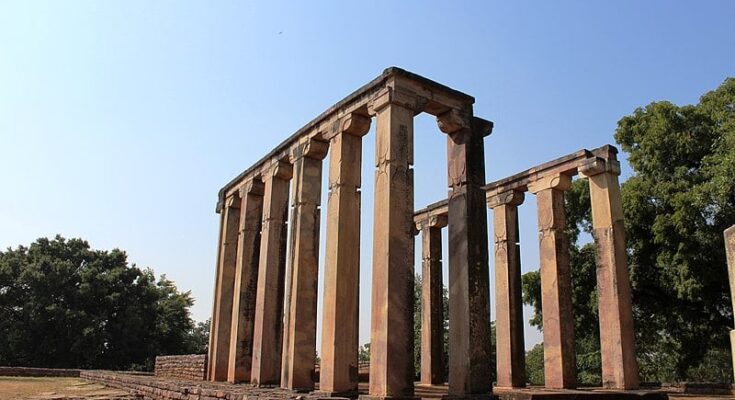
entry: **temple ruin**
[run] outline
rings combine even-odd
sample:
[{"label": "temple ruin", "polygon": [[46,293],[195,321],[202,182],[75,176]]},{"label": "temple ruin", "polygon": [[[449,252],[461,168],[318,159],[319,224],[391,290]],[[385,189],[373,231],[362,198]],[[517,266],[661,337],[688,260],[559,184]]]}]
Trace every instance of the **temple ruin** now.
[{"label": "temple ruin", "polygon": [[[449,397],[482,397],[491,393],[492,356],[497,358],[497,388],[521,388],[526,386],[519,240],[517,211],[527,193],[537,196],[544,335],[545,388],[566,389],[577,387],[568,243],[564,231],[565,221],[563,195],[575,174],[589,180],[596,247],[603,387],[636,390],[638,383],[624,227],[618,179],[619,167],[614,146],[582,150],[489,184],[485,180],[484,138],[492,132],[493,123],[473,115],[473,97],[407,71],[392,67],[318,116],[221,189],[217,206],[221,221],[207,379],[213,381],[243,382],[307,391],[315,390],[315,358],[317,330],[317,284],[323,278],[324,291],[318,390],[326,396],[356,396],[358,388],[358,347],[362,141],[375,117],[376,139],[373,239],[371,345],[368,398],[414,397],[414,243],[416,234],[422,235],[422,296],[421,385],[448,383]],[[447,135],[448,198],[417,211],[414,207],[413,156],[413,119],[423,111],[436,117],[439,130]],[[443,360],[441,228],[448,229],[449,330],[449,360]],[[493,211],[497,354],[491,354],[487,208]],[[319,278],[320,202],[322,189],[328,190],[324,275]],[[322,188],[323,161],[328,154],[328,188]]]}]

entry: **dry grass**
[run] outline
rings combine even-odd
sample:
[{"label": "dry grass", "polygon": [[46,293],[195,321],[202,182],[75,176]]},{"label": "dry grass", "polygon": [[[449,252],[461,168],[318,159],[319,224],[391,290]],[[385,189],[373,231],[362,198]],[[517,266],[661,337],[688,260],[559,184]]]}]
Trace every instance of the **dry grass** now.
[{"label": "dry grass", "polygon": [[133,399],[128,393],[120,390],[108,388],[103,385],[76,378],[32,377],[8,377],[0,376],[0,400],[30,399],[39,400],[74,399]]}]

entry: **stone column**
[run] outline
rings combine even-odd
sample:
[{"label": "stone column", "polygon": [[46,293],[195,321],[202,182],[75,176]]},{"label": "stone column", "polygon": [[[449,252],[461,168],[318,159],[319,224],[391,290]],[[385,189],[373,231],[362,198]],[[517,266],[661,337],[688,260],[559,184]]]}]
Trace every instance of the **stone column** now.
[{"label": "stone column", "polygon": [[356,394],[358,387],[358,329],[360,238],[360,201],[362,138],[368,131],[371,121],[369,117],[357,114],[352,114],[343,119],[335,128],[330,140],[329,161],[329,189],[327,211],[324,293],[320,374],[320,390],[329,396],[343,396]]},{"label": "stone column", "polygon": [[413,124],[414,110],[397,101],[395,90],[389,88],[374,100],[371,107],[377,118],[375,190],[373,242],[373,267],[371,337],[371,354],[369,396],[375,398],[414,397],[413,337],[414,269],[413,175]]},{"label": "stone column", "polygon": [[571,177],[559,174],[542,178],[528,185],[529,192],[535,194],[537,199],[539,234],[541,284],[542,295],[545,387],[555,389],[576,387],[576,365],[574,343],[574,324],[572,307],[568,239],[565,233],[564,191],[571,186]]},{"label": "stone column", "polygon": [[214,311],[212,317],[210,334],[212,338],[209,362],[209,379],[215,381],[223,381],[227,379],[229,356],[233,290],[235,285],[235,275],[238,239],[238,232],[240,209],[240,196],[234,195],[227,198],[223,209],[221,241],[216,278],[215,288]]},{"label": "stone column", "polygon": [[[215,358],[213,352],[216,347],[216,317],[218,313],[219,306],[218,302],[219,292],[221,284],[220,267],[222,249],[225,226],[225,214],[221,208],[221,202],[218,200],[217,208],[217,212],[220,216],[220,220],[217,250],[217,259],[215,267],[215,277],[213,298],[210,328],[208,342],[208,348],[207,359],[212,360]],[[207,369],[205,376],[205,380],[210,381],[214,381],[214,373],[215,369],[212,364],[212,362],[208,362]]]},{"label": "stone column", "polygon": [[602,383],[604,387],[620,389],[637,389],[639,384],[638,369],[635,353],[634,332],[630,284],[628,271],[624,219],[618,178],[620,167],[613,153],[607,161],[597,158],[587,160],[579,169],[581,176],[588,178],[589,182],[592,213],[593,233],[597,248],[597,279],[601,351]]},{"label": "stone column", "polygon": [[421,383],[425,385],[436,385],[445,383],[443,338],[444,334],[442,263],[442,238],[441,229],[447,225],[447,216],[430,216],[419,222],[417,226],[422,235],[422,259],[421,316]]},{"label": "stone column", "polygon": [[[726,252],[728,267],[728,271],[731,293],[731,299],[733,303],[733,310],[735,310],[735,225],[734,225],[724,231]],[[735,329],[730,331],[731,350],[733,361],[734,372],[735,370]]]},{"label": "stone column", "polygon": [[322,169],[322,160],[328,151],[328,143],[311,139],[307,142],[298,146],[292,154],[292,161],[294,173],[293,184],[293,207],[291,219],[290,276],[286,281],[291,283],[288,297],[284,331],[281,384],[283,388],[303,390],[313,390],[316,348],[317,291],[319,263],[319,233]]},{"label": "stone column", "polygon": [[518,225],[518,212],[517,207],[524,201],[524,192],[513,190],[501,193],[488,198],[488,206],[493,209],[494,228],[495,266],[496,328],[496,353],[497,387],[524,387],[526,382],[524,334],[522,304],[522,296],[520,251]]},{"label": "stone column", "polygon": [[253,337],[260,243],[260,233],[262,221],[263,191],[263,182],[259,178],[248,181],[240,191],[241,205],[238,244],[232,312],[232,320],[230,338],[229,363],[227,380],[231,383],[250,381],[253,349]]},{"label": "stone column", "polygon": [[276,161],[263,173],[264,189],[264,202],[256,302],[256,308],[253,341],[253,359],[251,377],[251,382],[260,385],[278,385],[281,375],[281,367],[283,328],[283,317],[286,240],[287,234],[286,228],[288,215],[289,182],[292,175],[292,168],[290,164],[282,161]]},{"label": "stone column", "polygon": [[449,395],[463,397],[488,396],[492,390],[491,373],[491,336],[489,285],[487,217],[485,191],[481,188],[485,183],[484,158],[484,137],[490,134],[493,123],[471,116],[471,109],[464,112],[453,110],[437,117],[440,129],[448,135],[448,181],[449,185],[448,214],[449,264]]}]

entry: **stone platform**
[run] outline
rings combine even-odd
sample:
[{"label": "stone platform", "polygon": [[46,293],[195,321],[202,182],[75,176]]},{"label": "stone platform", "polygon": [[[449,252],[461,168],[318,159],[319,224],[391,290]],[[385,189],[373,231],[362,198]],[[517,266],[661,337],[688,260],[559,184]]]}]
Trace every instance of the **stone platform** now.
[{"label": "stone platform", "polygon": [[[118,372],[102,371],[82,371],[80,377],[116,388],[124,389],[141,398],[159,400],[179,399],[196,400],[215,400],[219,399],[240,400],[277,399],[300,400],[320,400],[328,398],[318,391],[307,393],[301,393],[279,388],[260,388],[247,384],[233,384],[187,380],[181,380],[151,376],[132,375]],[[623,400],[649,400],[682,399],[692,400],[717,399],[735,399],[732,395],[697,395],[662,389],[627,391],[617,391],[595,388],[572,390],[553,390],[540,388],[514,389],[494,388],[493,399],[504,400]],[[416,384],[416,397],[426,399],[440,399],[447,395],[447,387],[443,385],[427,386]],[[367,394],[367,383],[360,383],[360,394]]]}]

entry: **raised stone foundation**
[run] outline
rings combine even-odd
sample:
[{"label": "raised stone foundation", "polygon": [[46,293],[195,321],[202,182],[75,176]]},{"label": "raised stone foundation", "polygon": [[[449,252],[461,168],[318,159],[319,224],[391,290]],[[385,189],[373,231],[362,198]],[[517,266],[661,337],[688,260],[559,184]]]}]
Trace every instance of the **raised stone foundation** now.
[{"label": "raised stone foundation", "polygon": [[44,368],[22,367],[0,367],[0,376],[36,377],[80,377],[80,369],[62,369]]},{"label": "raised stone foundation", "polygon": [[155,371],[154,375],[157,377],[190,380],[204,380],[207,367],[207,355],[203,354],[199,355],[194,355],[157,356],[155,360]]}]

